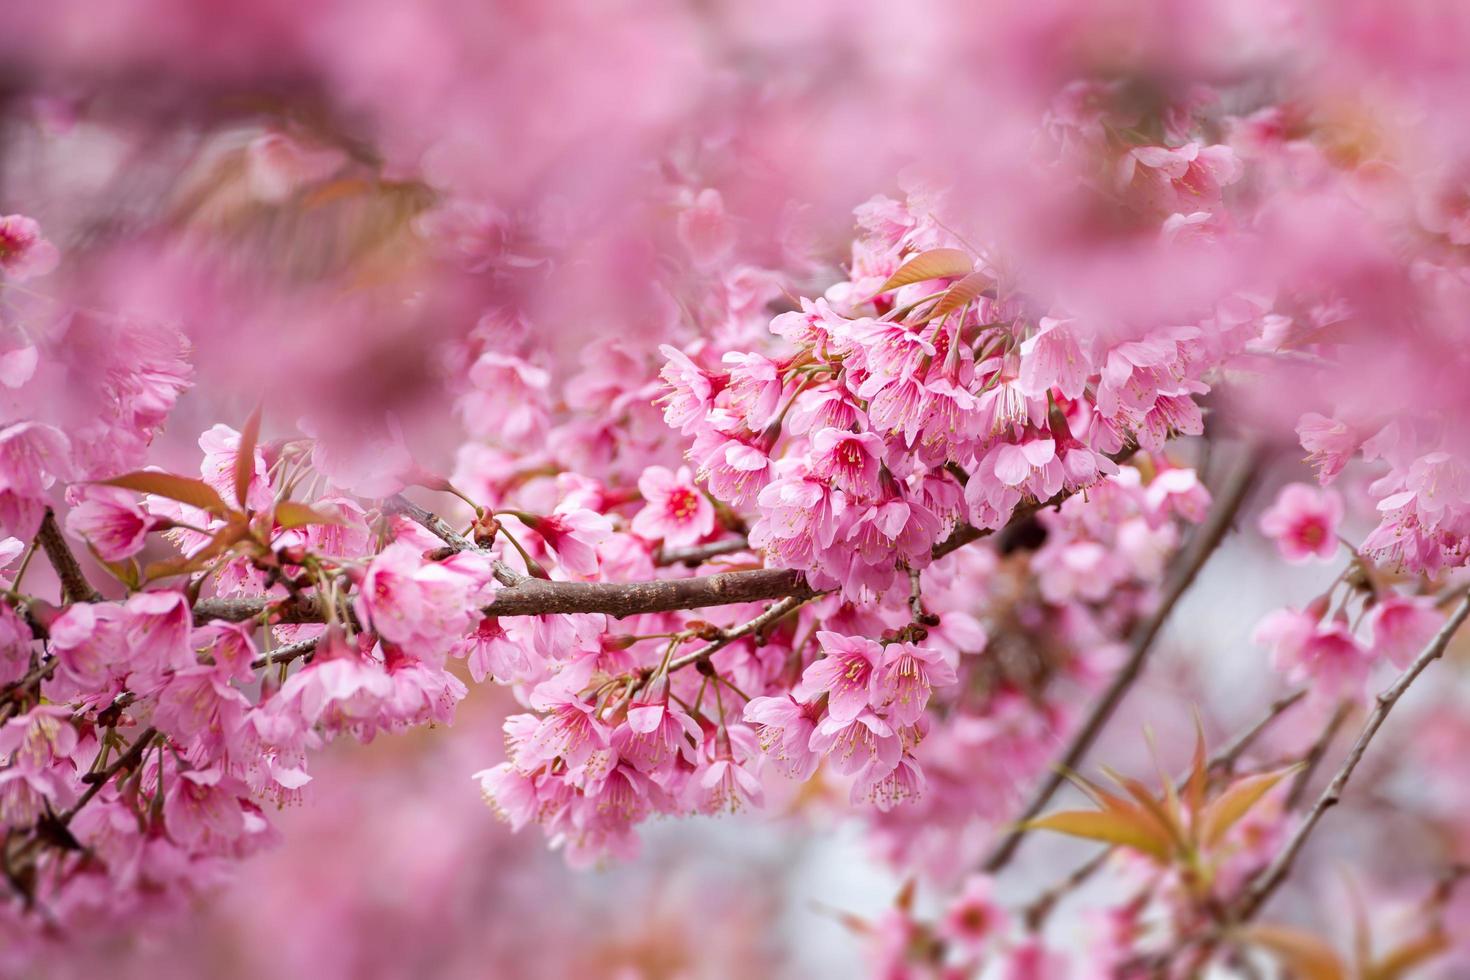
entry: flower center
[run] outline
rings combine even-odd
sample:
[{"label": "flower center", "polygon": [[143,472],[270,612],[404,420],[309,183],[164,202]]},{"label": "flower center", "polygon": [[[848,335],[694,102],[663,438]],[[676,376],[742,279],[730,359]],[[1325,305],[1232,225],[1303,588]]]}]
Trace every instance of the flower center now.
[{"label": "flower center", "polygon": [[672,517],[682,520],[686,520],[694,515],[698,508],[699,499],[696,492],[684,487],[678,487],[671,492],[668,499],[668,511]]}]

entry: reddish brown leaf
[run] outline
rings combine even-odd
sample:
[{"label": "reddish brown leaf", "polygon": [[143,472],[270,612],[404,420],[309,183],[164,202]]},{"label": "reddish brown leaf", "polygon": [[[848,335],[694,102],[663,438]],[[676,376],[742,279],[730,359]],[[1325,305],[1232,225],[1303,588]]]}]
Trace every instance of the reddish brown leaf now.
[{"label": "reddish brown leaf", "polygon": [[1300,980],[1347,980],[1348,972],[1346,965],[1333,948],[1322,940],[1308,933],[1290,928],[1263,924],[1249,927],[1240,933],[1246,940],[1270,951]]},{"label": "reddish brown leaf", "polygon": [[994,279],[984,272],[973,272],[951,285],[929,313],[925,316],[924,320],[939,320],[975,301],[995,285]]},{"label": "reddish brown leaf", "polygon": [[1223,839],[1226,833],[1258,803],[1260,799],[1282,780],[1300,769],[1302,765],[1298,764],[1271,772],[1249,776],[1236,781],[1206,806],[1201,815],[1200,842],[1207,847],[1213,846]]},{"label": "reddish brown leaf", "polygon": [[1026,829],[1043,829],[1133,849],[1166,863],[1171,850],[1169,841],[1160,833],[1153,820],[1136,810],[1132,813],[1110,810],[1106,811],[1063,811],[1039,818],[1024,825]]},{"label": "reddish brown leaf", "polygon": [[906,262],[878,289],[878,294],[887,293],[906,285],[941,278],[954,278],[967,276],[972,272],[974,264],[970,256],[959,249],[942,248],[923,252]]},{"label": "reddish brown leaf", "polygon": [[275,522],[281,529],[290,529],[310,525],[344,525],[344,521],[336,515],[317,510],[305,504],[292,501],[283,501],[276,505],[274,513]]},{"label": "reddish brown leaf", "polygon": [[262,408],[258,405],[248,419],[242,431],[234,471],[234,489],[237,502],[242,509],[247,506],[248,491],[255,473],[255,451],[258,440],[261,420]]},{"label": "reddish brown leaf", "polygon": [[115,486],[141,493],[153,494],[194,506],[217,516],[225,516],[231,510],[212,487],[200,480],[162,472],[148,471],[137,471],[110,479],[97,482],[106,485]]}]

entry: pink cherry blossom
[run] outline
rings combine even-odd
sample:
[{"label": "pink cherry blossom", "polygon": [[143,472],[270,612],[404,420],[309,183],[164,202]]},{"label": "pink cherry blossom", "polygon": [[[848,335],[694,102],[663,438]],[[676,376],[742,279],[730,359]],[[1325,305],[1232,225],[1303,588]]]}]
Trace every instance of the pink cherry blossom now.
[{"label": "pink cherry blossom", "polygon": [[871,681],[875,705],[885,710],[889,719],[901,725],[912,725],[922,715],[935,687],[948,687],[957,681],[955,669],[946,657],[938,651],[908,643],[895,643],[884,646],[881,659]]},{"label": "pink cherry blossom", "polygon": [[715,518],[713,506],[698,490],[687,467],[682,467],[676,472],[660,466],[646,468],[638,482],[639,491],[645,500],[644,507],[633,517],[632,528],[635,533],[649,540],[661,540],[667,547],[681,547],[695,544],[714,530]]},{"label": "pink cherry blossom", "polygon": [[92,486],[81,491],[81,500],[67,516],[67,528],[74,535],[86,541],[99,557],[106,561],[116,562],[127,559],[142,549],[149,532],[161,523],[160,519],[145,512],[139,504],[135,494],[114,487]]},{"label": "pink cherry blossom", "polygon": [[39,224],[32,219],[18,214],[0,215],[0,271],[15,282],[22,282],[47,274],[55,268],[59,260],[59,254],[54,246],[42,236]]},{"label": "pink cherry blossom", "polygon": [[1406,597],[1391,593],[1375,604],[1367,619],[1373,656],[1383,656],[1395,666],[1401,668],[1407,667],[1443,625],[1444,616],[1428,597]]},{"label": "pink cherry blossom", "polygon": [[882,647],[877,643],[862,637],[850,637],[829,631],[818,631],[817,639],[825,656],[808,667],[792,693],[798,701],[807,701],[824,694],[828,696],[827,717],[836,722],[849,722],[867,709],[872,698],[870,691],[872,677],[882,657]]},{"label": "pink cherry blossom", "polygon": [[1315,558],[1330,559],[1337,551],[1337,529],[1343,515],[1342,497],[1333,490],[1317,490],[1306,484],[1294,483],[1282,488],[1272,506],[1260,516],[1261,532],[1274,540],[1283,558],[1290,562],[1299,563]]}]

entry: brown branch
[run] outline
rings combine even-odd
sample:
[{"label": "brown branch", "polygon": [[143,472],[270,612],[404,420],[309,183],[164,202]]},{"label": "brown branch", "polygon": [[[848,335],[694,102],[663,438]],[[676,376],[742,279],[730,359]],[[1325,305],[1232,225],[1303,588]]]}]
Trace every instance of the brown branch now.
[{"label": "brown branch", "polygon": [[1134,633],[1129,657],[1074,736],[1069,746],[1034,794],[1013,827],[988,855],[983,865],[985,872],[994,873],[1010,862],[1025,833],[1024,825],[1039,814],[1065,780],[1064,772],[1076,770],[1132,685],[1141,674],[1154,642],[1173,610],[1225,536],[1255,481],[1258,449],[1249,445],[1234,475],[1217,500],[1212,515],[1198,531],[1161,595],[1157,609]]},{"label": "brown branch", "polygon": [[1307,841],[1327,811],[1338,804],[1353,773],[1373,739],[1398,701],[1423,671],[1435,660],[1442,656],[1452,638],[1470,614],[1470,595],[1468,593],[1440,630],[1409,667],[1404,670],[1390,687],[1379,694],[1353,745],[1335,775],[1277,857],[1254,881],[1245,892],[1236,914],[1236,921],[1243,922],[1255,914],[1288,877],[1295,861]]},{"label": "brown branch", "polygon": [[69,547],[57,522],[53,511],[48,506],[43,517],[37,537],[60,581],[63,589],[62,598],[63,603],[78,602],[99,602],[104,597],[93,588],[87,580],[79,563]]}]

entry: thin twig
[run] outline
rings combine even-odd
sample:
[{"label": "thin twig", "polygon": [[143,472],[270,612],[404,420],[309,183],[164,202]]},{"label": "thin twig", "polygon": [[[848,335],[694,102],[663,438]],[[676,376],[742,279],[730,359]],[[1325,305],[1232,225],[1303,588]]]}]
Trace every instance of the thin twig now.
[{"label": "thin twig", "polygon": [[495,578],[504,586],[516,586],[527,578],[499,559],[494,559],[488,551],[462,535],[440,517],[400,495],[395,495],[384,502],[384,510],[403,514],[421,525],[456,550],[476,552],[492,559]]},{"label": "thin twig", "polygon": [[150,727],[143,731],[125,753],[92,779],[91,784],[71,807],[58,816],[57,820],[62,826],[68,825],[78,812],[99,793],[106,784],[122,769],[134,767],[139,762],[158,732],[156,728]]},{"label": "thin twig", "polygon": [[287,663],[298,658],[305,657],[313,653],[320,642],[321,637],[319,636],[282,646],[268,654],[256,658],[251,664],[251,670],[257,670],[275,664]]},{"label": "thin twig", "polygon": [[759,615],[739,626],[723,630],[717,638],[698,650],[671,660],[667,669],[674,671],[706,659],[736,640],[753,633],[785,616],[817,596],[813,594],[800,597],[789,597],[773,604]]},{"label": "thin twig", "polygon": [[1326,755],[1342,726],[1346,721],[1351,710],[1351,703],[1345,700],[1336,707],[1323,730],[1313,742],[1302,759],[1303,767],[1296,775],[1290,788],[1284,804],[1286,811],[1295,810],[1304,799],[1312,777]]},{"label": "thin twig", "polygon": [[1156,610],[1134,633],[1129,657],[1072,739],[1070,744],[1032,797],[1013,827],[988,855],[983,865],[985,871],[994,873],[1009,863],[1026,832],[1025,825],[1042,811],[1065,779],[1064,772],[1076,770],[1132,685],[1141,674],[1153,644],[1173,610],[1225,536],[1255,481],[1259,449],[1253,445],[1247,447],[1231,481],[1218,498],[1212,515],[1196,534],[1186,554],[1165,588]]},{"label": "thin twig", "polygon": [[1236,739],[1221,749],[1211,759],[1208,766],[1209,770],[1230,769],[1238,759],[1271,724],[1281,715],[1305,698],[1309,691],[1301,689],[1278,699],[1271,704],[1266,715],[1252,727],[1239,735]]},{"label": "thin twig", "polygon": [[655,557],[655,564],[661,566],[669,566],[681,564],[691,567],[695,567],[714,557],[750,550],[750,546],[744,535],[686,548],[661,550]]},{"label": "thin twig", "polygon": [[1238,907],[1235,921],[1245,921],[1254,915],[1287,878],[1298,855],[1326,812],[1339,803],[1347,784],[1369,745],[1398,701],[1423,671],[1435,660],[1442,656],[1452,638],[1470,614],[1470,593],[1466,595],[1460,604],[1434,637],[1408,668],[1404,670],[1390,687],[1379,694],[1353,745],[1333,778],[1276,858],[1248,887]]}]

